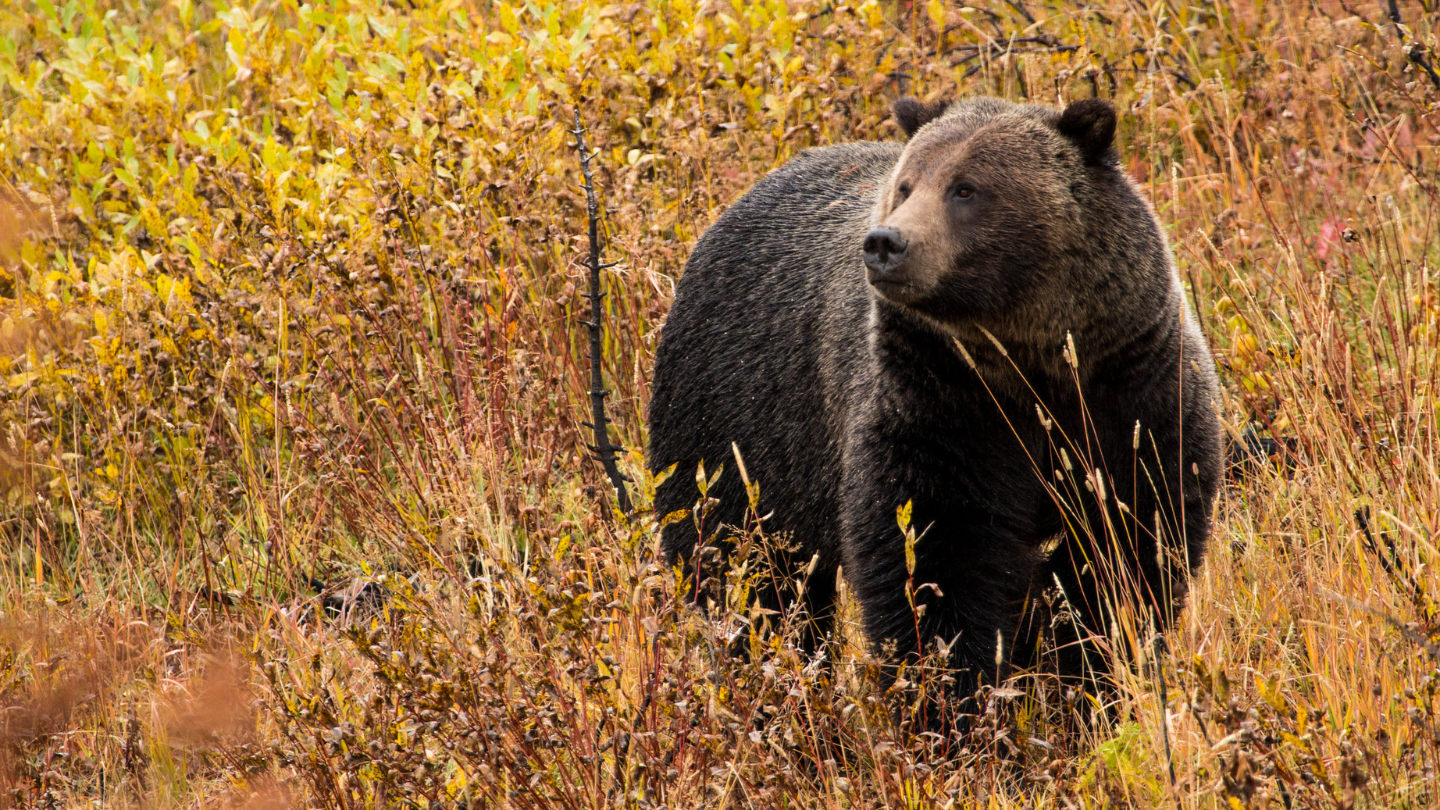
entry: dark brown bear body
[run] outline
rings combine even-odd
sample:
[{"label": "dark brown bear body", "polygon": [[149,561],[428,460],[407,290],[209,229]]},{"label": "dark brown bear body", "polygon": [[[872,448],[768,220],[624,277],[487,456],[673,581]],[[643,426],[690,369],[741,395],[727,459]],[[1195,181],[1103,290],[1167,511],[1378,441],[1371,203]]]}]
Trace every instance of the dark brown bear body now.
[{"label": "dark brown bear body", "polygon": [[[655,495],[658,515],[691,508],[698,498],[693,471],[731,462],[733,441],[760,490],[769,533],[789,533],[800,563],[819,557],[806,596],[820,633],[828,626],[837,567],[843,565],[872,643],[909,653],[943,640],[965,691],[1001,673],[1011,650],[1032,650],[1035,627],[1024,621],[1027,601],[1059,584],[1078,619],[1071,634],[1108,630],[1114,606],[1170,623],[1204,549],[1221,471],[1214,366],[1188,308],[1163,235],[1151,209],[1114,163],[1114,109],[1092,99],[1059,111],[984,98],[931,108],[906,98],[895,107],[909,144],[863,143],[809,150],[764,179],[723,215],[699,241],[682,277],[657,355],[650,415],[650,466],[657,471],[679,465]],[[729,471],[718,482],[702,528],[685,519],[666,526],[661,545],[670,561],[687,560],[720,525],[741,525],[747,504],[739,476]],[[909,501],[918,541],[913,579],[924,607],[917,636],[897,508]],[[1062,671],[1078,676],[1080,644],[1061,656]]]}]

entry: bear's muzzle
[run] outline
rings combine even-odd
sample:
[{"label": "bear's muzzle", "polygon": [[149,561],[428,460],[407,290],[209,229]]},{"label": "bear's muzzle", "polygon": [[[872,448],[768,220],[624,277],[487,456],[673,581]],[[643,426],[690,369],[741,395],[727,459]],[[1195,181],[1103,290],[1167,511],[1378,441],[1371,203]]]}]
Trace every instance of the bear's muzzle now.
[{"label": "bear's muzzle", "polygon": [[863,260],[868,271],[867,276],[870,284],[904,282],[902,270],[908,254],[908,242],[897,228],[889,227],[876,227],[869,231],[863,243]]}]

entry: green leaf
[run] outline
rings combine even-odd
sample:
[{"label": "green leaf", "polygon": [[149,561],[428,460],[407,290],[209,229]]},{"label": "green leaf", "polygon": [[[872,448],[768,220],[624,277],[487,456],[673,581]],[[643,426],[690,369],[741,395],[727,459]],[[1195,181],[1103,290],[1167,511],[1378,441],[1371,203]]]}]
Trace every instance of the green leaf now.
[{"label": "green leaf", "polygon": [[576,30],[570,37],[568,41],[570,48],[572,60],[579,56],[583,51],[586,44],[586,38],[596,19],[592,11],[581,21]]}]

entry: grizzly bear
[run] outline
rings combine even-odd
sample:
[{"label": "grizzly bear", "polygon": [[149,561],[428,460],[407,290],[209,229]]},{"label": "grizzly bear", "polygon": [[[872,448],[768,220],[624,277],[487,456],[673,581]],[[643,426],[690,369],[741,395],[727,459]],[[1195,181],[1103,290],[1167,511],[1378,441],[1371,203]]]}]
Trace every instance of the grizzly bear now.
[{"label": "grizzly bear", "polygon": [[[1114,107],[1102,99],[1077,100],[1062,111],[986,98],[931,105],[906,98],[892,108],[908,143],[853,143],[807,150],[757,183],[703,234],[686,265],[657,350],[649,415],[649,466],[657,472],[676,467],[655,493],[655,514],[692,513],[664,527],[660,545],[669,562],[691,566],[704,545],[720,545],[747,519],[747,494],[732,461],[736,450],[759,493],[766,534],[784,537],[795,564],[812,568],[803,599],[814,640],[829,632],[841,566],[873,646],[901,657],[946,648],[962,693],[1005,676],[1012,664],[1029,665],[1038,633],[1059,625],[1061,675],[1091,678],[1106,665],[1084,651],[1128,615],[1141,630],[1167,627],[1182,604],[1188,579],[1203,557],[1222,469],[1215,369],[1153,210],[1117,163]],[[695,472],[702,461],[708,474],[728,463],[699,511]],[[913,561],[896,510],[909,503]],[[1042,597],[1063,608],[1035,620]]]}]

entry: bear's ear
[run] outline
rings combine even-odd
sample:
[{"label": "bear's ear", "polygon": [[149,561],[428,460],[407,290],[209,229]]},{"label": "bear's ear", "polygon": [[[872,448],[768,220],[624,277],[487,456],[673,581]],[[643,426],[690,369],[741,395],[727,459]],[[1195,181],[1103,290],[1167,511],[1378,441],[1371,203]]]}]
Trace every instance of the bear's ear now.
[{"label": "bear's ear", "polygon": [[1116,126],[1116,110],[1110,102],[1099,98],[1091,98],[1073,102],[1063,112],[1056,126],[1059,132],[1074,142],[1079,148],[1087,165],[1094,165],[1114,163],[1117,159],[1113,147],[1113,142]]},{"label": "bear's ear", "polygon": [[945,101],[937,101],[927,104],[909,96],[896,100],[892,106],[892,116],[908,137],[912,137],[919,128],[942,115],[950,105]]}]

